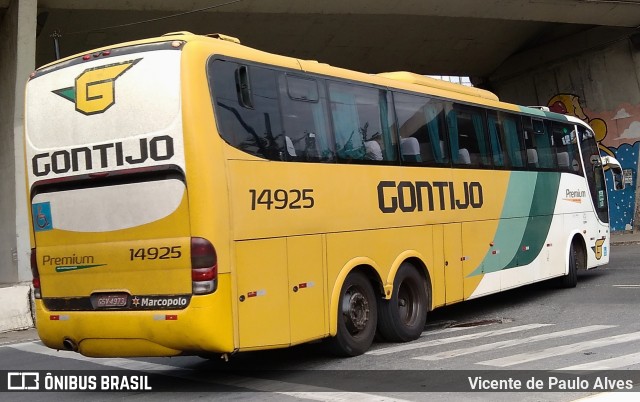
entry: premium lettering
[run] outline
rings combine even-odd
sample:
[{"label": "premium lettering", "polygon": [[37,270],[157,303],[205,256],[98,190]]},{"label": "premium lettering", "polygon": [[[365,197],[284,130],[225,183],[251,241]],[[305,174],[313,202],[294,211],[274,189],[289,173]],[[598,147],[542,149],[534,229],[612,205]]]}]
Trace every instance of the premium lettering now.
[{"label": "premium lettering", "polygon": [[57,257],[53,257],[49,255],[43,255],[42,265],[69,265],[94,264],[94,256],[79,256],[75,254],[69,256]]},{"label": "premium lettering", "polygon": [[415,182],[403,181],[397,183],[393,181],[381,181],[377,187],[379,209],[384,213],[394,213],[399,209],[403,212],[446,210],[466,209],[471,208],[477,209],[483,207],[483,189],[480,182],[463,182],[459,184],[453,182],[437,181],[419,181]]},{"label": "premium lettering", "polygon": [[582,198],[586,197],[586,192],[583,190],[573,190],[567,189],[566,192],[566,197],[569,198]]},{"label": "premium lettering", "polygon": [[99,144],[91,146],[79,147],[68,150],[61,150],[50,153],[44,153],[36,154],[32,159],[32,169],[35,176],[41,177],[51,174],[62,174],[70,172],[89,171],[100,169],[113,168],[117,166],[134,165],[140,164],[150,160],[157,161],[170,160],[174,155],[174,149],[173,140],[170,136],[164,135],[151,138],[142,138],[131,144],[124,145],[120,142]]}]

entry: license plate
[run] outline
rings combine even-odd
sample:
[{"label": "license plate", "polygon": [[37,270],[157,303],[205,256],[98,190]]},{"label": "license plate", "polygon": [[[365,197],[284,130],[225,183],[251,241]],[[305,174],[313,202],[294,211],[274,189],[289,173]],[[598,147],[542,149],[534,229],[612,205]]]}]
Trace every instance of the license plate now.
[{"label": "license plate", "polygon": [[92,305],[94,309],[110,308],[119,307],[123,307],[127,306],[128,302],[129,295],[126,293],[105,293],[101,294],[95,294],[91,296]]}]

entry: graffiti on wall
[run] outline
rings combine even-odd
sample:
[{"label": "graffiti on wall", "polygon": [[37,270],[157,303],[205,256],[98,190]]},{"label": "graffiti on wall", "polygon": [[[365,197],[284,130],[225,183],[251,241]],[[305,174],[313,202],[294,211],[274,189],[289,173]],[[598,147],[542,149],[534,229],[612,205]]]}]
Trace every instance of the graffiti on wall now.
[{"label": "graffiti on wall", "polygon": [[623,170],[631,174],[631,181],[623,191],[613,191],[612,179],[607,174],[607,182],[611,227],[611,231],[632,230],[634,222],[638,157],[640,147],[640,105],[620,105],[615,111],[601,112],[590,111],[580,106],[580,98],[573,94],[560,94],[553,96],[547,104],[551,111],[574,116],[588,123],[594,130],[602,154],[612,155],[621,163]]}]

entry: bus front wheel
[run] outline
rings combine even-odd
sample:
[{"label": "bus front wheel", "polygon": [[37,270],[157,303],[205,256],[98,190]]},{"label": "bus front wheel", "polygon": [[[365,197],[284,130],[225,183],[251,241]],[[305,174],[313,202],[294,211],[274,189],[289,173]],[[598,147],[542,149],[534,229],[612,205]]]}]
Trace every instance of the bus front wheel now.
[{"label": "bus front wheel", "polygon": [[371,345],[375,335],[377,323],[377,298],[369,280],[362,272],[352,272],[347,276],[341,290],[338,308],[338,326],[336,336],[329,339],[328,344],[332,353],[341,356],[356,356],[365,353]]},{"label": "bus front wheel", "polygon": [[394,280],[392,295],[389,300],[383,300],[379,307],[378,319],[379,323],[378,330],[381,336],[387,341],[404,342],[417,339],[423,331],[426,322],[428,303],[427,285],[424,278],[412,264],[404,263],[399,269]]},{"label": "bus front wheel", "polygon": [[569,260],[568,273],[562,277],[558,278],[557,285],[562,288],[575,288],[577,284],[577,260],[578,260],[576,247],[575,242],[572,242],[569,252]]}]

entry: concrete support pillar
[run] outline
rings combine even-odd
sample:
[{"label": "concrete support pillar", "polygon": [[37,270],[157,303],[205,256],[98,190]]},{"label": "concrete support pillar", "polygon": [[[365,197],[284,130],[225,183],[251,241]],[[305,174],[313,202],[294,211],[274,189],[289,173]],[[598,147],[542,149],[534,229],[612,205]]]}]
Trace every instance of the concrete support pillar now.
[{"label": "concrete support pillar", "polygon": [[2,186],[0,193],[0,264],[0,284],[10,284],[29,281],[31,277],[29,265],[29,239],[24,172],[23,132],[24,106],[24,87],[30,73],[35,67],[36,35],[37,0],[12,0],[0,25],[0,182]]}]

